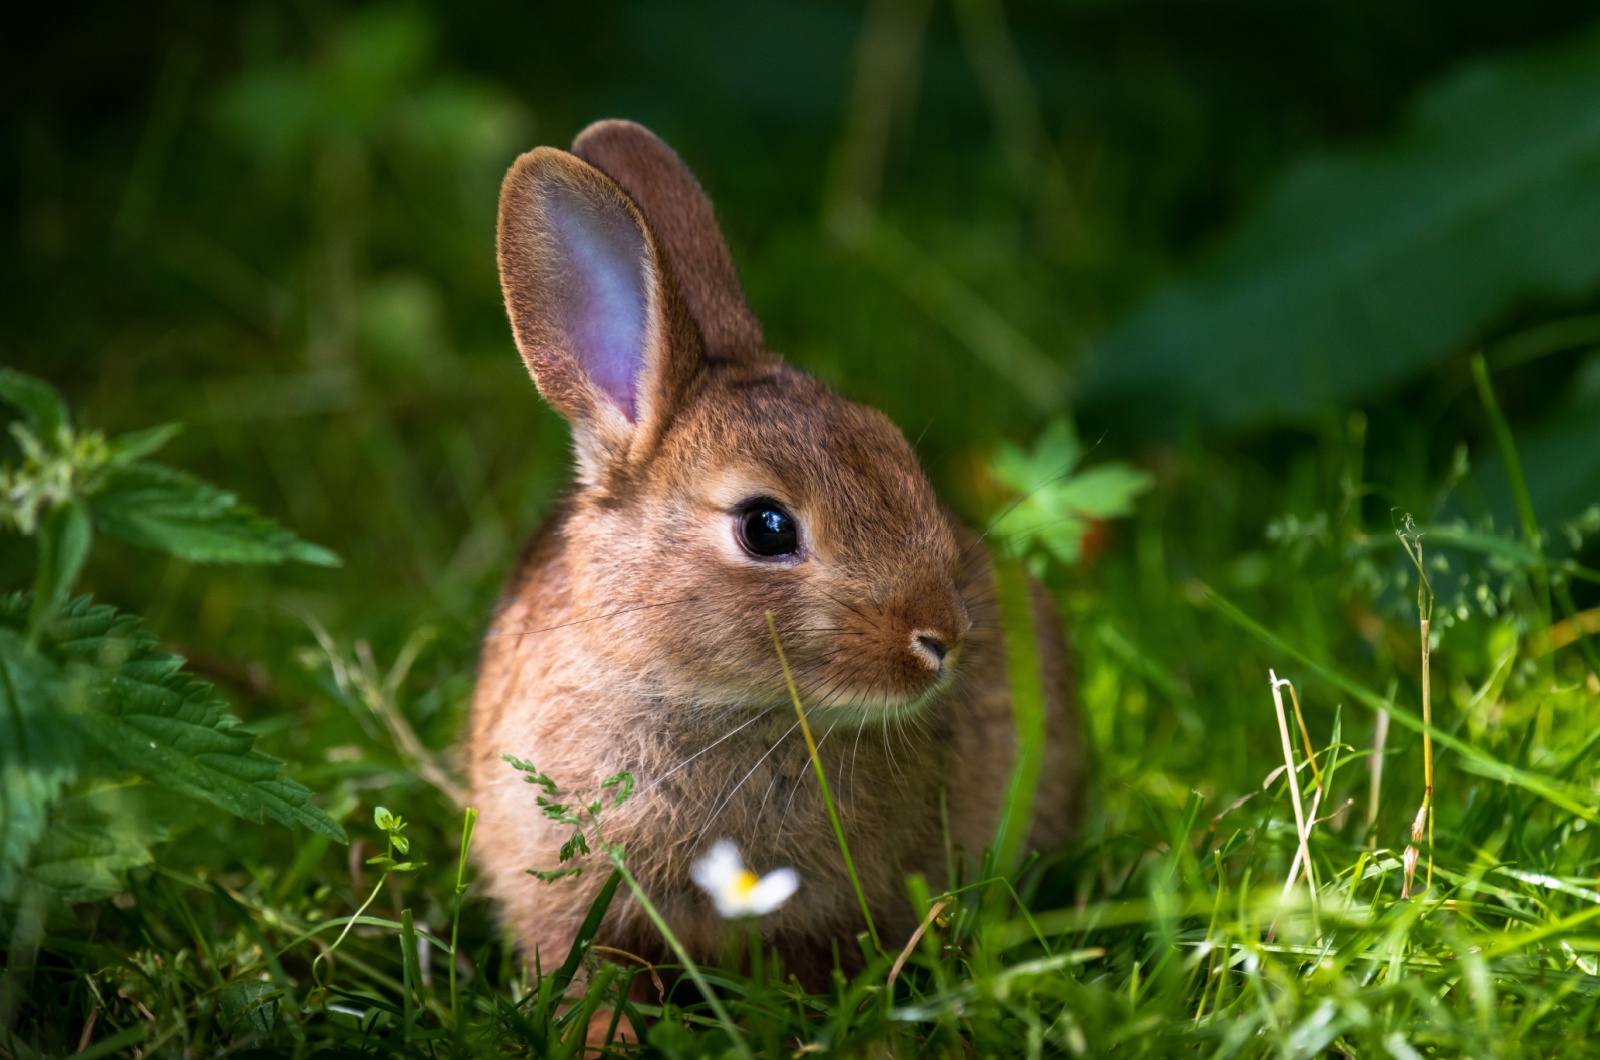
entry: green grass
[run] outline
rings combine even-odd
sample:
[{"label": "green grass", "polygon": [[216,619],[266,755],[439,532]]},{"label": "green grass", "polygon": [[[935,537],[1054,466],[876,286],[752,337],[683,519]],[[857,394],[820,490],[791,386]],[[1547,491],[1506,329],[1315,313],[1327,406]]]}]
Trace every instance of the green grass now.
[{"label": "green grass", "polygon": [[[1047,566],[1071,622],[1097,791],[1081,843],[1004,875],[961,881],[907,881],[926,926],[919,940],[838,939],[865,952],[866,970],[814,996],[781,979],[769,954],[750,976],[707,967],[651,1003],[626,1001],[629,979],[680,972],[608,963],[579,950],[542,976],[525,973],[475,894],[446,746],[427,747],[411,726],[420,704],[460,688],[472,653],[415,633],[386,665],[365,642],[347,648],[315,626],[301,633],[303,668],[317,689],[293,727],[314,729],[299,772],[354,840],[349,850],[313,833],[195,813],[115,898],[54,917],[39,934],[14,927],[7,971],[7,1050],[15,1056],[142,1050],[142,1055],[577,1055],[591,1012],[619,1008],[648,1030],[645,1046],[615,1044],[618,1054],[884,1055],[1547,1056],[1586,1055],[1600,1000],[1599,794],[1594,783],[1600,696],[1585,620],[1549,629],[1544,592],[1592,582],[1596,574],[1570,559],[1552,563],[1523,539],[1424,529],[1405,539],[1348,511],[1315,541],[1279,530],[1276,547],[1239,556],[1196,553],[1217,480],[1178,477],[1140,508],[1118,546],[1075,570]],[[1437,594],[1429,722],[1422,694],[1416,573],[1408,539]],[[1285,885],[1301,841],[1283,755],[1287,743],[1305,815],[1315,897],[1303,872]],[[1435,829],[1416,832],[1428,744],[1433,744]],[[1278,712],[1268,670],[1294,682],[1294,702]],[[1319,486],[1336,500],[1355,466],[1348,461]],[[1419,853],[1412,881],[1405,866],[1408,843]]]},{"label": "green grass", "polygon": [[[710,20],[656,3],[513,13],[473,5],[243,8],[209,19],[105,6],[17,56],[17,261],[1,260],[0,358],[48,379],[72,398],[79,440],[186,423],[159,459],[245,498],[292,534],[257,558],[329,558],[339,567],[212,565],[198,537],[160,553],[60,513],[42,557],[34,535],[0,532],[0,661],[47,642],[42,616],[77,572],[77,591],[144,619],[144,633],[103,639],[148,663],[162,652],[216,688],[193,694],[226,708],[312,797],[309,810],[259,822],[174,791],[134,756],[132,743],[63,786],[52,837],[103,839],[94,900],[0,907],[0,1056],[578,1056],[590,1014],[619,1006],[650,1029],[619,1055],[1584,1057],[1600,1027],[1600,508],[1573,519],[1564,502],[1593,487],[1596,310],[1587,257],[1545,261],[1556,290],[1487,322],[1477,290],[1459,287],[1450,334],[1472,334],[1489,356],[1388,326],[1379,338],[1428,361],[1399,385],[1229,434],[1197,405],[1179,414],[1082,400],[1086,351],[1198,252],[1234,231],[1284,170],[1308,152],[1404,162],[1407,102],[1426,81],[1487,51],[1582,33],[1590,14],[1454,4],[1412,5],[1401,20],[1351,18],[1342,4],[1262,20],[1258,4],[1225,0],[1202,27],[1181,5],[872,4],[873,19],[830,5],[755,23],[736,3]],[[1024,504],[1022,527],[1072,526],[1042,542],[994,539],[1041,572],[1073,640],[1085,740],[1095,774],[1083,833],[1073,848],[975,879],[907,880],[926,930],[907,940],[837,940],[866,954],[866,969],[808,996],[752,951],[751,975],[702,966],[703,984],[580,950],[525,970],[483,899],[468,857],[471,821],[455,759],[488,611],[522,543],[569,477],[565,426],[538,399],[505,329],[492,247],[495,191],[507,160],[617,112],[652,122],[691,159],[715,200],[774,348],[857,399],[885,408],[947,498],[977,526],[1082,451],[1057,425],[1069,395],[1083,427],[1090,470],[1123,458],[1142,474],[1077,492],[1108,519],[1080,554],[1080,528],[1041,495]],[[1220,374],[1189,356],[1179,372],[1220,382],[1227,399],[1272,409],[1272,373]],[[1501,152],[1445,153],[1429,180],[1404,184],[1426,205]],[[1301,840],[1285,765],[1286,731],[1307,832],[1313,899],[1304,873],[1289,881]],[[1417,545],[1433,596],[1425,704]],[[1482,252],[1475,221],[1433,263]],[[1285,274],[1270,254],[1240,273],[1273,288]],[[1341,260],[1304,239],[1280,244],[1321,267]],[[744,79],[757,32],[777,57]],[[19,740],[0,744],[0,784],[10,785]],[[1020,824],[1013,816],[994,864],[1011,865]],[[1280,719],[1269,674],[1294,682]],[[1339,319],[1367,321],[1360,299],[1338,300]],[[1020,816],[1032,783],[1025,767],[1012,779]],[[1008,665],[1020,686],[1033,661],[1013,650]],[[1564,170],[1581,202],[1583,153]],[[638,65],[641,54],[670,53],[672,69]]]}]

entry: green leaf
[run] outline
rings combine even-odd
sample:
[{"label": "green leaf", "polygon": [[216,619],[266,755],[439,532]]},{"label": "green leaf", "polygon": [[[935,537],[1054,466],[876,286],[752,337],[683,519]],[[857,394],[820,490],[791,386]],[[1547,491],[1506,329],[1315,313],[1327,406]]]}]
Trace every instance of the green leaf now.
[{"label": "green leaf", "polygon": [[51,815],[49,828],[35,849],[26,876],[43,887],[59,904],[99,901],[120,891],[125,870],[152,862],[151,844],[167,837],[166,822],[160,813],[150,813],[148,800],[128,798],[122,789],[73,796],[58,803]]},{"label": "green leaf", "polygon": [[0,399],[22,411],[23,420],[35,436],[52,445],[63,431],[71,426],[70,412],[58,392],[43,380],[8,368],[0,368]]},{"label": "green leaf", "polygon": [[1126,515],[1132,512],[1134,499],[1150,488],[1152,481],[1146,473],[1116,461],[1080,471],[1075,470],[1083,451],[1070,422],[1060,418],[1048,426],[1029,453],[1011,444],[1001,448],[992,465],[997,480],[1022,494],[995,522],[990,533],[1006,552],[1019,558],[1042,550],[1068,566],[1077,562],[1081,555],[1082,541],[1092,522]]},{"label": "green leaf", "polygon": [[1459,349],[1520,299],[1580,297],[1600,286],[1600,126],[1600,35],[1590,33],[1563,49],[1464,69],[1424,95],[1400,138],[1385,147],[1315,158],[1298,165],[1205,266],[1162,290],[1100,344],[1091,370],[1088,401],[1127,403],[1161,395],[1217,424],[1303,419],[1321,406],[1363,398],[1414,376]]},{"label": "green leaf", "polygon": [[[249,820],[269,817],[284,824],[300,824],[342,842],[347,838],[337,822],[310,803],[311,791],[280,773],[281,763],[253,749],[255,735],[239,726],[209,686],[183,673],[181,657],[155,651],[155,638],[142,629],[138,620],[81,596],[64,607],[51,631],[49,646],[76,680],[83,681],[84,708],[70,713],[82,733],[112,762],[174,792],[205,801]],[[0,625],[16,620],[25,598],[11,597],[0,610]]]},{"label": "green leaf", "polygon": [[108,443],[112,461],[119,463],[127,463],[142,459],[160,449],[183,429],[181,424],[170,423],[118,436]]},{"label": "green leaf", "polygon": [[994,461],[995,474],[1003,483],[1024,494],[1028,494],[1072,472],[1081,458],[1082,449],[1071,421],[1063,417],[1053,420],[1037,438],[1031,452],[1009,443],[1002,446]]},{"label": "green leaf", "polygon": [[[622,878],[621,872],[614,869],[601,886],[574,938],[564,962],[554,974],[553,983],[553,996],[561,996],[576,974],[589,947],[598,931]],[[561,870],[548,875],[557,877],[570,871],[575,875],[577,870]]]},{"label": "green leaf", "polygon": [[79,761],[69,721],[63,716],[61,676],[45,658],[27,648],[20,633],[21,617],[27,610],[23,603],[17,613],[17,628],[0,628],[0,902],[11,902],[35,848],[46,831],[50,806],[78,772]]},{"label": "green leaf", "polygon": [[220,1022],[224,1030],[237,1036],[270,1033],[276,1022],[278,1003],[283,993],[271,981],[244,979],[227,984],[216,992]]},{"label": "green leaf", "polygon": [[1134,499],[1151,487],[1151,479],[1147,474],[1123,463],[1109,463],[1087,469],[1061,483],[1052,493],[1052,502],[1060,509],[1099,519],[1127,516],[1132,513]]},{"label": "green leaf", "polygon": [[236,496],[181,471],[149,463],[133,462],[109,467],[102,488],[90,501],[96,527],[137,545],[158,549],[196,563],[278,563],[292,560],[322,566],[336,566],[340,562],[335,553],[297,538],[292,532],[240,502]]},{"label": "green leaf", "polygon": [[68,597],[87,558],[92,540],[92,527],[88,513],[82,502],[71,502],[49,511],[38,534],[39,548],[32,607],[29,619],[28,638],[30,646],[37,643],[38,637]]}]

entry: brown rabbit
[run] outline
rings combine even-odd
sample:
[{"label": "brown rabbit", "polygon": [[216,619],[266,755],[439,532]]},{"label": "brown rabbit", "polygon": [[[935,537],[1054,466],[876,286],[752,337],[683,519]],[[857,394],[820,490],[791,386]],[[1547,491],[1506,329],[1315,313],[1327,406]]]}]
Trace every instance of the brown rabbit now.
[{"label": "brown rabbit", "polygon": [[[596,793],[603,778],[630,770],[635,796],[602,822],[608,840],[624,842],[629,867],[695,958],[716,960],[721,929],[710,898],[690,882],[690,865],[722,837],[731,837],[757,870],[793,865],[803,881],[787,905],[761,919],[763,932],[804,984],[824,984],[835,957],[859,964],[854,937],[865,928],[783,681],[765,613],[772,612],[794,671],[866,896],[886,943],[900,944],[914,928],[904,879],[922,872],[938,887],[947,878],[941,795],[953,844],[971,858],[992,842],[1016,747],[990,562],[980,540],[947,516],[901,432],[883,414],[851,403],[768,352],[704,193],[676,154],[642,126],[610,120],[587,128],[568,153],[543,146],[518,158],[502,184],[498,232],[499,274],[517,345],[541,393],[572,425],[578,481],[529,545],[488,632],[470,725],[470,781],[481,817],[475,850],[527,958],[560,961],[606,874],[595,870],[545,884],[524,870],[554,867],[567,830],[546,820],[504,753],[527,758],[569,791]],[[1048,739],[1030,840],[1038,848],[1059,846],[1074,828],[1082,762],[1063,636],[1045,596],[1034,589],[1034,611],[1048,707]],[[667,956],[657,933],[625,890],[617,895],[596,942],[652,959]]]}]

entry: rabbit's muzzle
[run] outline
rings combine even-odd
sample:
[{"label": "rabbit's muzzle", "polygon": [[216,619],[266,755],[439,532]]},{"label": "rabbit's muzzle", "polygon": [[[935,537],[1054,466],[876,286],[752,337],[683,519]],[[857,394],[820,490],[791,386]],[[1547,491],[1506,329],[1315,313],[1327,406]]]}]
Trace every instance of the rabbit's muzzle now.
[{"label": "rabbit's muzzle", "polygon": [[959,660],[961,648],[972,626],[966,608],[952,586],[939,586],[908,594],[895,600],[857,606],[846,620],[839,643],[841,679],[856,685],[855,706],[906,707],[951,679]]}]

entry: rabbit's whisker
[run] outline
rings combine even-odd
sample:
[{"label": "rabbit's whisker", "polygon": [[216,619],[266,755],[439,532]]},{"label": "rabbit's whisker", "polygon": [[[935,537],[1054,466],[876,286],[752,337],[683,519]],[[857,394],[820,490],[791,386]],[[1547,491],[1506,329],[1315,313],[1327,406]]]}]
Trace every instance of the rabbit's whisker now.
[{"label": "rabbit's whisker", "polygon": [[[800,788],[804,774],[802,772],[802,777],[797,777],[795,781],[791,786],[791,791],[777,826],[773,831],[773,835],[781,835],[796,796]],[[838,722],[834,722],[816,741],[816,748],[819,753],[828,738],[837,726]],[[763,799],[763,810],[765,803]]]},{"label": "rabbit's whisker", "polygon": [[853,604],[844,601],[823,589],[819,587],[818,591],[839,606],[844,608],[855,614],[870,625],[875,625],[867,614]]},{"label": "rabbit's whisker", "polygon": [[734,786],[727,796],[709,816],[697,835],[693,847],[697,847],[719,815],[725,809],[745,783],[755,772],[785,741],[799,726],[798,718],[768,749],[751,768]]},{"label": "rabbit's whisker", "polygon": [[755,722],[767,716],[774,708],[769,707],[760,711],[747,720],[695,753],[686,758],[671,769],[641,786],[639,794],[649,791],[662,782],[687,766],[696,759],[737,734]]}]

